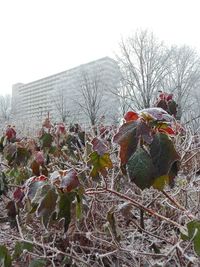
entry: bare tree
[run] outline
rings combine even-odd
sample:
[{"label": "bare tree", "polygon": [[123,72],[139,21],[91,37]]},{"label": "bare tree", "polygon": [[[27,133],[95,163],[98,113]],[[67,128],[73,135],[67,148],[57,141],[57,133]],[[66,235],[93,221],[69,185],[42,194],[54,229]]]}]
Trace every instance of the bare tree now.
[{"label": "bare tree", "polygon": [[52,98],[53,100],[54,105],[56,112],[57,113],[60,120],[65,123],[69,115],[69,111],[67,107],[67,102],[68,104],[67,98],[66,91],[65,93],[65,88],[61,87],[62,88],[57,88],[55,92],[55,96]]},{"label": "bare tree", "polygon": [[10,119],[11,111],[11,96],[9,95],[2,96],[1,94],[0,99],[0,117],[4,122],[9,120]]},{"label": "bare tree", "polygon": [[168,74],[162,82],[162,86],[164,91],[169,91],[175,95],[176,101],[178,105],[178,110],[177,117],[180,119],[184,113],[191,109],[196,101],[195,91],[197,91],[200,83],[200,60],[199,56],[195,50],[187,46],[183,46],[179,47],[175,46],[171,48],[171,56]]},{"label": "bare tree", "polygon": [[121,53],[117,55],[117,58],[121,68],[122,74],[123,79],[122,80],[123,85],[126,89],[127,94],[126,98],[130,104],[131,103],[133,107],[139,109],[146,108],[150,107],[153,101],[156,92],[160,89],[160,85],[162,81],[168,73],[168,67],[170,55],[170,51],[165,47],[163,43],[157,40],[153,33],[146,31],[142,31],[136,32],[134,36],[127,39],[126,41],[122,40],[120,44],[120,49]]},{"label": "bare tree", "polygon": [[[81,73],[81,77],[79,90],[79,94],[78,99],[75,100],[75,101],[89,120],[91,125],[94,126],[98,123],[99,116],[105,115],[102,113],[103,95],[105,91],[103,80],[100,74],[96,73],[95,74],[91,75],[85,71]],[[101,115],[100,113],[101,110]]]}]

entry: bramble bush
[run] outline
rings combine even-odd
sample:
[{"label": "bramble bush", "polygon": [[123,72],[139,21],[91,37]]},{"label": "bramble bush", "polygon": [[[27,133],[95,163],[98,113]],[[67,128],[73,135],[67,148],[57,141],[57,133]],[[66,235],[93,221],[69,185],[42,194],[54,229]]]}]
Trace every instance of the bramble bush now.
[{"label": "bramble bush", "polygon": [[0,264],[6,267],[15,266],[19,263],[28,262],[29,266],[164,266],[187,266],[198,263],[198,259],[200,255],[199,188],[199,179],[195,175],[197,167],[193,166],[193,173],[186,175],[182,173],[183,165],[199,155],[199,147],[196,146],[194,155],[190,158],[185,155],[194,150],[193,139],[183,127],[176,120],[176,112],[177,106],[172,94],[160,93],[154,107],[135,112],[130,110],[124,117],[124,122],[118,129],[114,126],[103,126],[97,127],[97,135],[92,131],[84,132],[78,124],[67,126],[62,123],[52,124],[48,116],[44,122],[37,137],[33,138],[28,137],[18,138],[16,129],[9,124],[0,140],[1,165],[0,174],[0,191],[2,207],[1,212],[6,215],[0,218],[0,223],[8,223],[12,228],[1,233],[2,240],[11,239],[11,246],[6,246],[3,242],[0,248]]}]

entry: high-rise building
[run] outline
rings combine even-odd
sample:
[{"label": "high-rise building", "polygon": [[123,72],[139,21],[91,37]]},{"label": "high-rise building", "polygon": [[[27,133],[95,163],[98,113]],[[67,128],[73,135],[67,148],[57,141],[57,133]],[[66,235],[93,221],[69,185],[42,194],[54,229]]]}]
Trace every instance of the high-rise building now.
[{"label": "high-rise building", "polygon": [[52,119],[56,121],[66,120],[66,122],[76,122],[88,124],[89,122],[89,118],[86,109],[96,109],[97,117],[104,116],[106,122],[111,123],[115,121],[118,116],[119,104],[119,100],[115,93],[120,83],[120,72],[116,61],[108,57],[105,57],[98,60],[90,62],[68,70],[40,79],[26,84],[20,83],[13,85],[12,92],[12,100],[14,113],[19,115],[20,118],[31,120],[42,118],[49,112]]}]

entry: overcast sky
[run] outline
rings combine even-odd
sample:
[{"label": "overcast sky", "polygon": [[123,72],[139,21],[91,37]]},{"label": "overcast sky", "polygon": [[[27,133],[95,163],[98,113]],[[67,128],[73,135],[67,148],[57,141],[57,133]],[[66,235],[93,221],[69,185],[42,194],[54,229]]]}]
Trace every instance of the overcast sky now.
[{"label": "overcast sky", "polygon": [[187,44],[200,50],[200,0],[0,0],[0,94],[11,93],[12,84],[19,82],[27,83],[68,69],[76,66],[105,56],[109,56],[113,57],[118,48],[118,44],[122,36],[125,37],[132,34],[136,29],[150,29],[162,40],[169,44]]}]

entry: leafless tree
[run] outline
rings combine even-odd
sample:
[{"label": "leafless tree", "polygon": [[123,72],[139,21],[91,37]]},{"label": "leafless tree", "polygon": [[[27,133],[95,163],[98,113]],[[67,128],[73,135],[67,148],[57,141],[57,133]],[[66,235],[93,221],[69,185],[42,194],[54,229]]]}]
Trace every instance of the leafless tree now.
[{"label": "leafless tree", "polygon": [[67,120],[68,115],[69,117],[69,111],[67,107],[67,102],[68,104],[67,98],[66,91],[65,93],[65,88],[61,87],[62,88],[57,88],[55,92],[55,96],[51,99],[53,99],[54,107],[58,116],[61,121],[65,123]]},{"label": "leafless tree", "polygon": [[127,94],[126,97],[129,102],[135,108],[139,109],[146,108],[150,107],[153,101],[156,92],[160,89],[160,85],[162,81],[168,73],[168,67],[170,56],[170,51],[165,47],[163,43],[158,40],[154,35],[154,34],[146,30],[136,32],[134,36],[130,37],[126,40],[122,40],[120,44],[120,52],[117,56],[118,61],[120,65],[123,79],[122,80],[123,85],[126,89]]},{"label": "leafless tree", "polygon": [[11,111],[11,96],[9,95],[4,95],[6,96],[1,95],[0,98],[0,117],[4,122],[9,120],[10,119]]},{"label": "leafless tree", "polygon": [[79,95],[75,101],[89,120],[91,125],[94,126],[97,124],[99,117],[104,115],[102,110],[103,104],[103,97],[105,90],[105,85],[102,78],[100,73],[97,73],[97,72],[92,75],[85,71],[81,73],[81,76],[79,90]]},{"label": "leafless tree", "polygon": [[171,48],[171,59],[170,57],[171,64],[169,65],[169,69],[168,74],[163,81],[162,86],[164,91],[169,91],[175,95],[175,98],[178,105],[178,112],[177,116],[180,120],[184,113],[187,113],[193,107],[196,102],[195,91],[196,93],[200,84],[200,60],[199,56],[195,50],[187,46],[183,46],[179,47],[175,46]]}]

